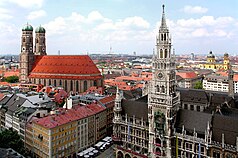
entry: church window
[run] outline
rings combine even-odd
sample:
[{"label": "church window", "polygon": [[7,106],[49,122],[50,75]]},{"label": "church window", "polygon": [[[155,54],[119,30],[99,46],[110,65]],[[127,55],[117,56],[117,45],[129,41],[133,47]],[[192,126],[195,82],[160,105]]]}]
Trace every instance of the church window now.
[{"label": "church window", "polygon": [[165,93],[165,87],[163,86],[161,86],[161,92],[164,93]]},{"label": "church window", "polygon": [[24,36],[23,38],[23,42],[26,42],[26,40]]},{"label": "church window", "polygon": [[51,85],[51,79],[49,79],[49,85]]},{"label": "church window", "polygon": [[46,79],[44,79],[44,84],[46,87]]},{"label": "church window", "polygon": [[60,79],[59,81],[59,85],[61,86],[62,85],[62,81]]},{"label": "church window", "polygon": [[87,89],[87,81],[85,79],[84,84],[84,93]]},{"label": "church window", "polygon": [[164,64],[164,69],[166,69],[166,64]]},{"label": "church window", "polygon": [[67,90],[67,80],[65,80],[65,86],[64,84],[65,87],[66,92]]},{"label": "church window", "polygon": [[165,48],[165,58],[167,58],[168,52],[167,48],[166,50]]},{"label": "church window", "polygon": [[163,42],[163,34],[161,34],[161,39]]},{"label": "church window", "polygon": [[163,51],[164,50],[160,49],[160,58],[163,58]]},{"label": "church window", "polygon": [[56,80],[54,80],[54,85],[56,88]]},{"label": "church window", "polygon": [[71,79],[70,84],[70,90],[73,91],[73,81]]},{"label": "church window", "polygon": [[97,80],[94,80],[94,86],[97,86]]},{"label": "church window", "polygon": [[76,92],[80,91],[79,90],[79,84],[77,79],[76,84]]},{"label": "church window", "polygon": [[160,90],[159,85],[157,85],[156,88],[157,92],[161,91]]},{"label": "church window", "polygon": [[166,41],[166,34],[164,34],[164,41]]},{"label": "church window", "polygon": [[39,84],[41,84],[41,79],[39,79]]}]

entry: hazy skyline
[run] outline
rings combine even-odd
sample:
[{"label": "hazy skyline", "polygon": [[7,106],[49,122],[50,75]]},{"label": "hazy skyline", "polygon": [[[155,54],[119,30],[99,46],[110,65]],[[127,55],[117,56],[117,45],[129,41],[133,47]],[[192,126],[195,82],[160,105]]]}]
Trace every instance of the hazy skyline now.
[{"label": "hazy skyline", "polygon": [[77,54],[96,53],[108,53],[111,46],[113,52],[118,53],[131,54],[135,51],[138,54],[152,54],[152,51],[155,46],[155,38],[157,34],[161,18],[162,4],[165,4],[165,9],[167,21],[172,37],[172,41],[177,54],[187,54],[192,52],[206,54],[211,50],[216,54],[227,52],[232,55],[238,53],[237,49],[238,33],[238,1],[234,0],[230,0],[228,4],[226,1],[209,1],[205,0],[189,1],[181,0],[177,2],[170,0],[152,0],[148,1],[140,0],[70,0],[61,0],[55,1],[43,0],[0,0],[0,34],[0,53],[20,54],[21,29],[27,22],[35,28],[41,25],[46,29],[47,54],[52,55],[57,53],[59,49],[62,54]]}]

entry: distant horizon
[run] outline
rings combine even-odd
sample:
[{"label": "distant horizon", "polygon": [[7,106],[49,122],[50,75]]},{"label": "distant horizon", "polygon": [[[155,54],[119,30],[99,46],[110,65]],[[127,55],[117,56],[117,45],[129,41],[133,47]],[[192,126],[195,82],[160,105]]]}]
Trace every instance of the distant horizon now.
[{"label": "distant horizon", "polygon": [[[82,54],[84,53],[78,54],[64,54],[60,53],[62,54],[46,54],[49,55],[73,55],[71,56],[76,55],[95,55],[93,54],[98,55],[96,54],[101,55],[110,55],[110,53],[90,53],[86,54],[88,53]],[[147,56],[145,55],[149,56],[154,54],[150,53],[152,54],[138,54],[134,55],[132,52],[131,54],[125,53],[111,53],[111,55],[124,55],[139,56]],[[8,53],[6,54],[0,53],[1,54],[0,57],[5,56],[19,56],[20,52],[19,54],[14,54]],[[196,57],[196,55],[200,56],[204,56],[208,55],[209,52],[205,54],[206,53],[197,53],[199,54],[192,52]],[[214,52],[212,53],[216,56],[222,56],[227,52],[221,53],[214,53]],[[185,54],[174,54],[177,55],[181,56],[184,55],[191,55],[191,53],[187,53]],[[231,56],[238,56],[237,54],[232,54],[228,53],[230,57]]]},{"label": "distant horizon", "polygon": [[9,1],[5,0],[1,0],[0,5],[0,31],[1,35],[0,52],[10,52],[14,54],[20,53],[22,28],[27,22],[33,26],[34,30],[41,25],[46,29],[46,43],[47,51],[56,55],[59,49],[64,54],[75,54],[75,52],[109,52],[111,47],[113,52],[124,52],[129,55],[136,51],[139,54],[152,54],[156,41],[162,13],[162,5],[165,4],[165,14],[172,40],[172,44],[178,54],[187,54],[187,52],[201,52],[205,54],[211,50],[216,54],[224,52],[231,54],[238,54],[237,44],[238,38],[238,12],[237,8],[238,4],[238,0],[230,0],[228,4],[226,1],[218,1],[214,2],[201,0],[193,1],[180,0],[178,3],[171,0],[151,0],[150,2],[133,0],[103,0],[99,1],[73,0],[63,1],[37,0],[31,1],[27,0],[21,1],[13,0]]}]

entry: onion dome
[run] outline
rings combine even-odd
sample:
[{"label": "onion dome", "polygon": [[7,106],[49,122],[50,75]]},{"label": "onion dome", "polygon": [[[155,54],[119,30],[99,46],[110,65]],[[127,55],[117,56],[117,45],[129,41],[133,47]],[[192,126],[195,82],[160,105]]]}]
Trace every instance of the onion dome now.
[{"label": "onion dome", "polygon": [[228,53],[226,53],[225,52],[224,57],[229,57]]},{"label": "onion dome", "polygon": [[215,56],[212,52],[211,50],[207,56],[209,58],[215,58]]},{"label": "onion dome", "polygon": [[40,25],[40,26],[36,28],[35,33],[45,33],[46,32],[44,28]]},{"label": "onion dome", "polygon": [[29,24],[28,23],[25,25],[24,26],[22,29],[22,31],[33,31],[33,27]]}]

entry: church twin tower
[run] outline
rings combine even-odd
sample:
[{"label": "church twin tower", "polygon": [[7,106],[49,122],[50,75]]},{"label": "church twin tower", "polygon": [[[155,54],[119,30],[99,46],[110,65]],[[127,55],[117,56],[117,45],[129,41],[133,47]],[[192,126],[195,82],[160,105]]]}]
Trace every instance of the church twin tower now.
[{"label": "church twin tower", "polygon": [[28,76],[32,69],[35,59],[35,55],[46,55],[46,48],[45,29],[41,26],[37,27],[35,31],[35,45],[33,45],[33,27],[27,23],[22,29],[21,45],[20,62],[20,82],[23,83],[27,83],[28,81]]}]

